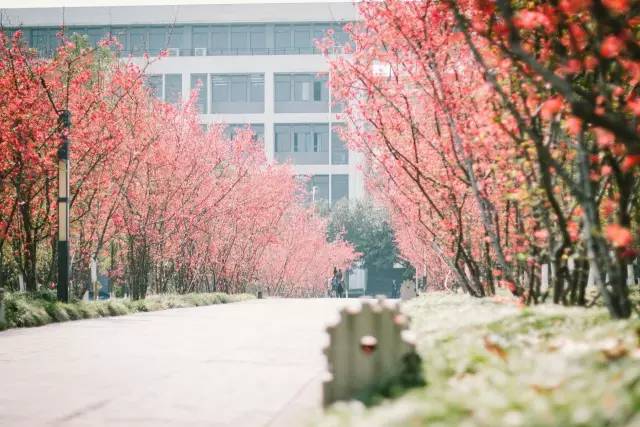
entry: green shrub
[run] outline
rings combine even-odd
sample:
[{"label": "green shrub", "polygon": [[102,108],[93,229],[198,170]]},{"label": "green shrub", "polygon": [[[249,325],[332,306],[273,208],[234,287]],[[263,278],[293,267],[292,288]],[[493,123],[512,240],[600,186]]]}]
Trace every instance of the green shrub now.
[{"label": "green shrub", "polygon": [[109,307],[108,306],[106,302],[102,301],[95,301],[97,302],[93,302],[87,303],[95,306],[97,313],[99,317],[106,317],[110,315]]},{"label": "green shrub", "polygon": [[77,303],[77,307],[83,319],[88,319],[97,318],[101,316],[99,312],[97,304],[93,303],[81,302]]},{"label": "green shrub", "polygon": [[45,304],[45,307],[48,314],[54,321],[59,322],[69,321],[72,317],[67,313],[66,309],[63,305],[56,302],[50,302]]},{"label": "green shrub", "polygon": [[53,322],[61,322],[73,320],[123,315],[138,312],[146,312],[162,310],[172,308],[179,308],[218,304],[245,300],[254,297],[248,294],[230,295],[219,293],[193,294],[180,295],[176,294],[150,295],[147,299],[134,301],[127,299],[123,299],[103,301],[73,301],[69,303],[57,303],[55,291],[44,289],[34,294],[18,293],[6,293],[4,302],[6,322],[0,325],[0,330],[5,328],[38,326]]},{"label": "green shrub", "polygon": [[109,300],[107,303],[107,307],[110,315],[114,316],[118,316],[122,315],[129,314],[129,311],[126,305],[121,302],[113,300]]},{"label": "green shrub", "polygon": [[43,325],[51,322],[51,318],[44,307],[42,301],[33,300],[27,297],[23,294],[9,294],[5,299],[5,314],[9,327],[26,327]]},{"label": "green shrub", "polygon": [[72,303],[68,304],[60,303],[61,307],[66,311],[68,315],[72,320],[76,320],[83,319],[84,317],[81,309],[80,308],[78,303]]}]

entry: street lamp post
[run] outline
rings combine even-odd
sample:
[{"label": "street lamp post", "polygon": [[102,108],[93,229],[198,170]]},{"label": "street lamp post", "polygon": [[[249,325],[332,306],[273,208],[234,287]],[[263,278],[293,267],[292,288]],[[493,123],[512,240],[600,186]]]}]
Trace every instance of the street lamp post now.
[{"label": "street lamp post", "polygon": [[68,302],[69,296],[69,275],[70,271],[69,260],[69,254],[70,250],[69,243],[69,137],[68,139],[71,118],[69,110],[62,110],[59,115],[59,123],[62,133],[62,139],[57,153],[58,155],[58,241],[57,245],[58,261],[57,292],[57,297],[59,301]]}]

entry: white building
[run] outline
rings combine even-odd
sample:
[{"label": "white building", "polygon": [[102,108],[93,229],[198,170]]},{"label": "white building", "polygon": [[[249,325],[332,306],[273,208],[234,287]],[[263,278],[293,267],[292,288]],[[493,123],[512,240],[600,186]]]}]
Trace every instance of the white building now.
[{"label": "white building", "polygon": [[57,43],[56,34],[63,25],[66,33],[86,34],[91,44],[111,34],[123,45],[123,54],[141,63],[144,52],[156,57],[162,49],[168,49],[169,56],[153,62],[146,70],[148,82],[158,96],[169,102],[185,100],[200,83],[199,106],[202,124],[225,122],[231,129],[249,124],[264,141],[267,158],[276,161],[292,161],[297,175],[311,176],[309,186],[316,199],[334,202],[342,198],[357,198],[363,195],[362,176],[357,167],[359,161],[357,153],[347,151],[335,132],[338,122],[327,84],[329,64],[315,47],[314,40],[324,35],[328,29],[334,29],[337,42],[345,41],[342,25],[357,19],[357,8],[349,2],[275,3],[235,2],[228,0],[228,4],[62,7],[15,8],[2,10],[2,26],[8,30],[21,28],[28,43],[44,55],[51,54]]}]

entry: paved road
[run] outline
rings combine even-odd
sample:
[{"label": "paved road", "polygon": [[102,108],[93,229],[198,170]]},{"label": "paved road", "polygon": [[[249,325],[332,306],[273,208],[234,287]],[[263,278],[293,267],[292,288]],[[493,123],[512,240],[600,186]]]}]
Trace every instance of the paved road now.
[{"label": "paved road", "polygon": [[0,333],[0,426],[167,426],[299,426],[320,410],[321,386],[325,365],[321,350],[328,340],[323,327],[337,319],[337,309],[347,300],[318,300],[270,299],[215,306],[172,310],[112,318],[79,321],[28,329],[15,329]]}]

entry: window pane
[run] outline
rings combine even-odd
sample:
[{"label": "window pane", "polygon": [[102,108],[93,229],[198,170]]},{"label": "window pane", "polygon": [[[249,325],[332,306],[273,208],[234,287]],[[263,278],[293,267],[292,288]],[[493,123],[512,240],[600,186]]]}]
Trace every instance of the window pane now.
[{"label": "window pane", "polygon": [[250,47],[253,49],[262,49],[266,47],[265,27],[252,27],[250,34]]},{"label": "window pane", "polygon": [[99,41],[107,37],[106,31],[102,28],[92,28],[87,31],[87,37],[88,41],[91,46],[96,46]]},{"label": "window pane", "polygon": [[331,150],[332,164],[348,164],[348,150],[344,142],[342,141],[337,132],[340,127],[339,125],[332,128],[332,140],[331,144],[332,148]]},{"label": "window pane", "polygon": [[298,27],[294,29],[294,48],[306,48],[311,47],[311,32],[309,27]]},{"label": "window pane", "polygon": [[315,80],[313,89],[314,87],[313,94],[314,92],[313,100],[316,101],[321,101],[322,99],[322,82],[318,81],[316,81]]},{"label": "window pane", "polygon": [[250,102],[264,102],[264,79],[262,75],[251,75],[250,78]]},{"label": "window pane", "polygon": [[146,51],[146,33],[139,30],[131,32],[130,38],[131,46],[131,50],[134,55],[140,55]]},{"label": "window pane", "polygon": [[184,38],[184,33],[182,27],[176,27],[172,28],[169,28],[168,33],[168,37],[167,46],[170,48],[183,48],[184,44],[183,42]]},{"label": "window pane", "polygon": [[156,54],[166,47],[166,35],[164,32],[160,32],[156,30],[149,34],[149,49],[150,53]]},{"label": "window pane", "polygon": [[149,87],[153,96],[159,99],[162,99],[162,75],[148,75],[145,80],[147,87]]},{"label": "window pane", "polygon": [[316,187],[315,193],[315,197],[316,201],[319,200],[329,200],[329,175],[314,175],[309,182],[310,186],[309,190],[310,194],[313,190],[313,187]]},{"label": "window pane", "polygon": [[247,102],[247,80],[248,80],[246,76],[233,76],[231,84],[231,102]]},{"label": "window pane", "polygon": [[328,125],[321,126],[323,127],[317,126],[315,127],[313,135],[314,140],[313,143],[313,152],[328,152]]},{"label": "window pane", "polygon": [[44,54],[48,52],[49,48],[48,35],[43,31],[37,30],[33,30],[32,35],[32,47],[36,48],[40,54]]},{"label": "window pane", "polygon": [[275,131],[276,142],[275,147],[275,151],[280,153],[283,152],[290,152],[291,150],[290,135],[290,131],[288,126],[276,126]]},{"label": "window pane", "polygon": [[212,27],[212,49],[216,50],[219,53],[226,52],[229,46],[228,39],[229,38],[228,27]]},{"label": "window pane", "polygon": [[275,48],[287,48],[291,47],[291,32],[289,26],[285,26],[283,27],[276,27],[275,32]]},{"label": "window pane", "polygon": [[310,140],[310,134],[307,127],[296,127],[294,130],[294,137],[293,152],[310,152],[313,150],[312,143]]},{"label": "window pane", "polygon": [[303,75],[301,76],[294,76],[294,97],[295,101],[309,101],[311,98],[311,75]]},{"label": "window pane", "polygon": [[332,189],[332,204],[334,204],[338,201],[342,199],[348,199],[349,194],[348,181],[348,175],[332,175],[331,185]]},{"label": "window pane", "polygon": [[212,97],[214,102],[228,102],[229,100],[230,83],[228,77],[220,76],[212,76]]},{"label": "window pane", "polygon": [[166,74],[165,77],[165,101],[174,104],[182,102],[182,74]]},{"label": "window pane", "polygon": [[193,48],[209,48],[209,31],[207,27],[195,27],[193,30],[192,40]]},{"label": "window pane", "polygon": [[256,136],[256,139],[260,140],[264,140],[264,124],[252,124],[251,127],[254,132]]},{"label": "window pane", "polygon": [[198,111],[202,114],[206,114],[207,96],[207,84],[206,86],[207,78],[207,74],[191,74],[191,90],[198,88],[198,97],[197,104]]},{"label": "window pane", "polygon": [[116,39],[122,46],[122,49],[126,52],[124,53],[129,53],[129,43],[127,35],[127,31],[126,28],[113,28],[112,31],[112,37]]},{"label": "window pane", "polygon": [[275,100],[282,102],[287,102],[291,100],[291,87],[290,76],[277,76],[276,74],[275,81]]},{"label": "window pane", "polygon": [[248,27],[232,27],[231,32],[231,49],[249,49],[248,34]]}]

